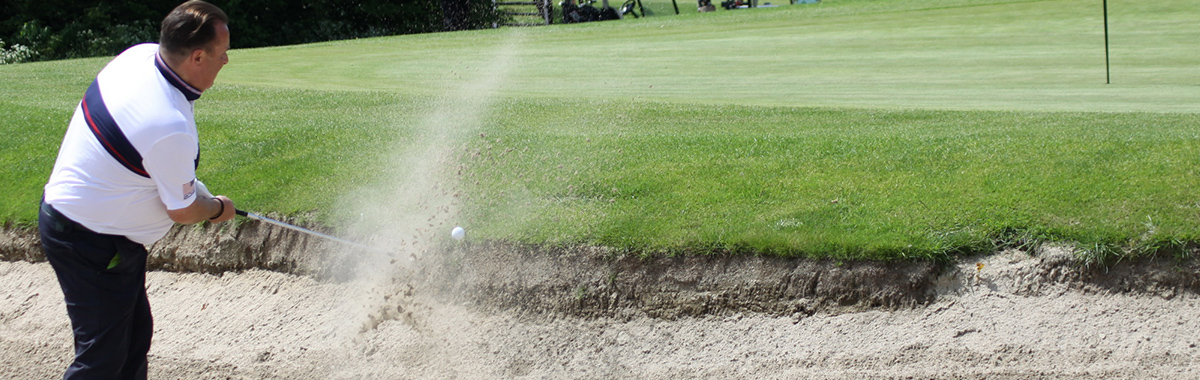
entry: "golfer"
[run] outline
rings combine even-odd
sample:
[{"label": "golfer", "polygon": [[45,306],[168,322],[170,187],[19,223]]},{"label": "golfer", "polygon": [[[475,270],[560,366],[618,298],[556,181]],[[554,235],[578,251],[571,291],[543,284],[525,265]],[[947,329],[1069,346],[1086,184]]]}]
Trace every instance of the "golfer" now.
[{"label": "golfer", "polygon": [[159,44],[142,44],[129,48],[110,62],[87,89],[69,124],[40,206],[39,225],[42,245],[61,286],[74,334],[75,358],[67,369],[63,379],[146,379],[153,319],[145,291],[146,247],[164,237],[174,223],[225,222],[235,217],[234,204],[227,196],[212,196],[195,175],[199,160],[198,136],[192,105],[213,82],[228,59],[229,37],[228,18],[220,8],[202,1],[189,1],[175,8],[162,22]]}]

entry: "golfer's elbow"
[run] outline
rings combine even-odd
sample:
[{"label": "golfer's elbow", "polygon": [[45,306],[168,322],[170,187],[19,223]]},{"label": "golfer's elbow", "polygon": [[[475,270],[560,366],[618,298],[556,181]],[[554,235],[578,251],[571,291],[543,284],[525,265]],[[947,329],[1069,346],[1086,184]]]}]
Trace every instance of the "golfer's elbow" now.
[{"label": "golfer's elbow", "polygon": [[193,224],[198,223],[204,220],[199,214],[189,207],[187,208],[167,211],[168,215],[173,222],[181,224]]}]

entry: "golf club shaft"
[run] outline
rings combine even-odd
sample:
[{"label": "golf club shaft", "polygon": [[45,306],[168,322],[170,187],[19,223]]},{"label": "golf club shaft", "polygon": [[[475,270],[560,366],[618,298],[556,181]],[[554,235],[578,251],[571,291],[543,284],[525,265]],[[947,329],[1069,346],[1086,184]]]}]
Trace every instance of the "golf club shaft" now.
[{"label": "golf club shaft", "polygon": [[237,215],[265,222],[296,231],[307,234],[335,241],[344,244],[372,251],[390,255],[391,253],[383,250],[362,244],[307,229],[276,220],[256,214],[237,209],[235,211]]}]

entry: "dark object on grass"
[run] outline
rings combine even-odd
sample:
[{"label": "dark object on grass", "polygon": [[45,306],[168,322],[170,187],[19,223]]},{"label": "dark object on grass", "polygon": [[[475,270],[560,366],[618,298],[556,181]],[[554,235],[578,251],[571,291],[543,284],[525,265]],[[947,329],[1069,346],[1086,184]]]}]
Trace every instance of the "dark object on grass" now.
[{"label": "dark object on grass", "polygon": [[604,6],[600,9],[593,6],[594,0],[584,0],[581,5],[577,5],[574,0],[564,0],[559,4],[562,9],[563,15],[563,23],[575,23],[597,21],[612,20],[621,18],[616,9],[608,6]]},{"label": "dark object on grass", "polygon": [[746,1],[740,0],[726,0],[721,2],[722,8],[729,10],[743,8],[747,8],[752,7],[751,1],[747,0]]}]

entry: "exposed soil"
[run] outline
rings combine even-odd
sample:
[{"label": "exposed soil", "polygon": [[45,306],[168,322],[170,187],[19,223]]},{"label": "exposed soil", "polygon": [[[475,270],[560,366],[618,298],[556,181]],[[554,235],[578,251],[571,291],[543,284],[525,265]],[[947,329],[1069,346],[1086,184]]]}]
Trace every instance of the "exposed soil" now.
[{"label": "exposed soil", "polygon": [[[1194,259],[1152,258],[1095,269],[1077,264],[1069,248],[1045,246],[1035,252],[1005,251],[948,264],[847,262],[744,256],[638,258],[597,247],[531,247],[482,242],[448,243],[417,256],[393,258],[348,251],[301,235],[252,222],[235,227],[177,227],[167,239],[153,247],[148,289],[157,322],[151,361],[152,378],[224,379],[367,378],[938,378],[1200,378],[1200,264]],[[52,269],[43,261],[34,231],[8,228],[0,238],[0,368],[8,368],[15,378],[58,377],[71,357],[70,329]]]}]

